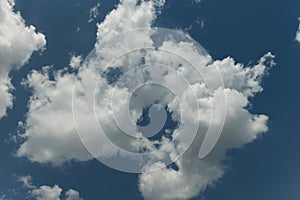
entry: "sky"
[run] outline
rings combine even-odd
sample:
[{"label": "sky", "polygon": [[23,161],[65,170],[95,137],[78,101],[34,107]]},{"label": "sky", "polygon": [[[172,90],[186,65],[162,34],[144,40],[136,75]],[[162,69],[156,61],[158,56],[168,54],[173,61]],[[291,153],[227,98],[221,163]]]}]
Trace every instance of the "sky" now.
[{"label": "sky", "polygon": [[[300,138],[298,128],[300,101],[298,78],[300,62],[300,2],[296,0],[279,1],[193,0],[172,1],[154,0],[136,2],[135,0],[112,1],[78,0],[71,1],[63,0],[44,1],[34,0],[0,0],[0,199],[43,199],[47,200],[68,199],[194,199],[217,200],[223,199],[289,200],[299,199],[300,171]],[[129,116],[123,116],[126,96],[135,94],[129,107],[131,117],[142,125],[149,123],[149,112],[151,118],[151,105],[160,103],[167,112],[165,124],[155,138],[146,139],[143,131],[133,132],[141,139],[132,143],[115,128],[115,122],[126,130]],[[221,135],[210,153],[203,159],[199,158],[198,153],[211,122],[217,127],[222,126]],[[157,146],[168,148],[144,158],[148,162],[141,162],[118,149],[118,145],[136,152],[157,150]],[[149,78],[167,86],[171,92],[153,85],[131,93],[123,87],[133,90],[132,84],[147,82]],[[156,46],[148,31],[152,27],[160,27],[161,41],[156,40],[161,46],[153,51],[143,47]],[[221,105],[224,99],[222,95],[226,95],[225,118],[221,119],[224,113],[210,104]],[[129,71],[130,67],[143,66],[151,63],[162,63],[148,68],[138,68],[137,72]],[[201,125],[198,131],[193,132],[196,122]],[[107,144],[105,135],[116,142]],[[174,100],[174,94],[180,94],[179,103]],[[112,72],[108,76],[105,66],[110,66]],[[102,136],[97,128],[99,124],[103,126]],[[215,121],[210,121],[214,111],[216,115]],[[140,76],[139,70],[150,76]],[[171,146],[167,146],[172,139],[176,140]],[[172,34],[171,38],[164,38],[165,34]],[[167,73],[159,73],[163,68]],[[114,94],[111,102],[109,95]]]}]

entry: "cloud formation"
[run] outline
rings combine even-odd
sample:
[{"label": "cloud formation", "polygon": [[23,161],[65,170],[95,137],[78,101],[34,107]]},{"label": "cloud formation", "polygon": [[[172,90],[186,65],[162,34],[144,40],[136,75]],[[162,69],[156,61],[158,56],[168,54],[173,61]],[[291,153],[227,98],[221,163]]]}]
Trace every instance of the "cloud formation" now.
[{"label": "cloud formation", "polygon": [[44,185],[34,189],[31,192],[31,196],[37,200],[60,200],[60,198],[59,198],[61,194],[62,190],[58,185],[55,185],[52,187]]},{"label": "cloud formation", "polygon": [[[28,194],[33,198],[36,200],[58,200],[62,199],[60,197],[63,190],[57,185],[52,186],[52,187],[47,185],[35,186],[32,182],[32,177],[29,175],[25,176],[20,176],[18,179],[23,185],[24,188],[28,189]],[[65,200],[82,200],[78,191],[71,189],[70,189],[65,192]]]},{"label": "cloud formation", "polygon": [[298,18],[299,24],[298,31],[297,29],[295,40],[300,43],[300,18]]},{"label": "cloud formation", "polygon": [[[239,148],[254,140],[262,133],[267,131],[267,127],[266,124],[268,117],[264,115],[253,115],[246,110],[245,108],[249,105],[248,96],[244,95],[243,91],[239,91],[235,89],[226,88],[225,92],[227,100],[226,115],[226,119],[222,134],[217,144],[211,153],[205,159],[199,159],[198,154],[198,150],[201,145],[201,140],[196,140],[186,153],[178,160],[175,162],[179,169],[167,168],[150,173],[144,173],[140,175],[139,187],[143,195],[147,199],[188,199],[196,196],[208,186],[212,186],[225,172],[226,168],[221,162],[226,159],[226,151],[235,148]],[[242,67],[235,65],[231,59],[222,60],[224,69],[228,70],[236,68],[243,71]],[[264,66],[261,62],[256,66]]]},{"label": "cloud formation", "polygon": [[42,50],[46,43],[45,37],[42,33],[37,33],[34,26],[26,26],[24,20],[21,16],[19,12],[13,10],[14,2],[13,0],[0,0],[0,28],[1,26],[0,35],[0,94],[0,118],[6,115],[6,109],[12,107],[13,96],[11,95],[11,91],[13,87],[10,82],[9,72],[14,69],[18,69],[28,61],[34,51]]},{"label": "cloud formation", "polygon": [[[91,99],[96,98],[97,104],[95,113],[109,137],[125,148],[148,149],[155,149],[158,144],[165,148],[170,140],[165,136],[157,143],[147,139],[138,131],[133,133],[141,139],[134,143],[128,141],[127,136],[120,136],[113,121],[110,108],[111,103],[109,94],[115,91],[116,113],[123,114],[122,104],[130,92],[122,87],[113,87],[114,79],[100,80],[99,85],[101,90],[95,94],[93,89],[97,87],[99,79],[99,74],[103,75],[107,66],[114,58],[127,52],[131,49],[142,47],[155,47],[164,51],[137,51],[119,58],[115,63],[110,65],[113,70],[121,70],[121,74],[142,63],[163,63],[167,66],[171,66],[175,73],[170,70],[160,74],[160,68],[155,71],[148,70],[147,77],[162,79],[165,83],[179,91],[183,91],[182,95],[184,100],[180,105],[182,109],[190,112],[182,127],[190,128],[194,124],[200,122],[200,127],[197,133],[195,140],[179,160],[175,159],[176,155],[168,153],[176,148],[169,145],[165,152],[154,154],[153,159],[167,157],[176,163],[179,169],[166,168],[151,172],[143,172],[139,178],[139,188],[145,199],[188,199],[196,196],[221,178],[227,168],[221,163],[227,158],[226,153],[229,149],[240,148],[256,139],[259,135],[267,131],[267,116],[262,114],[252,114],[246,109],[251,105],[249,99],[262,91],[261,81],[263,77],[273,65],[274,56],[270,53],[266,53],[255,65],[247,66],[235,62],[233,58],[228,57],[221,60],[214,60],[202,49],[190,40],[180,42],[171,37],[164,40],[159,44],[154,43],[150,32],[131,32],[129,30],[146,27],[150,28],[157,15],[157,11],[163,6],[164,1],[143,1],[139,3],[135,0],[123,0],[116,8],[108,14],[103,22],[98,25],[97,40],[95,47],[94,58],[80,67],[78,73],[69,73],[68,68],[56,72],[52,74],[54,78],[49,78],[49,67],[44,67],[42,71],[32,71],[25,82],[34,92],[28,105],[29,109],[25,123],[25,132],[23,136],[27,139],[17,151],[17,156],[27,156],[31,161],[59,165],[72,160],[85,161],[93,159],[82,144],[76,132],[76,128],[84,130],[85,140],[97,143],[90,149],[97,149],[96,156],[108,158],[123,154],[105,143],[105,137],[99,138],[98,129],[92,123],[90,116],[94,111],[89,109],[93,103]],[[222,99],[222,92],[226,97],[226,118],[221,137],[212,152],[203,159],[199,159],[198,154],[205,133],[211,122],[211,116],[215,108],[211,105],[218,105]],[[172,112],[172,119],[179,120],[179,112],[178,105],[172,96],[167,94],[162,90],[153,90],[149,89],[145,98],[140,103],[132,104],[132,117],[137,120],[143,106],[152,104],[149,98],[156,95],[162,104],[167,105]],[[176,73],[185,76],[190,81],[190,85],[199,107],[199,112],[190,101],[192,95],[175,77]],[[204,80],[196,74],[189,70],[188,62],[183,61],[180,56],[189,61],[200,70],[211,85],[211,91],[207,90]],[[145,77],[141,72],[139,78],[125,77],[119,84],[128,87],[134,81],[143,82]],[[173,136],[178,137],[183,141],[190,140],[188,129],[179,129],[174,131]],[[153,169],[164,167],[164,163],[158,162],[150,162],[145,168]],[[77,116],[76,127],[73,120],[72,100],[75,95]],[[215,69],[219,70],[224,83],[223,88],[214,82],[218,75]],[[44,190],[52,190],[60,194],[59,187],[45,187]],[[120,124],[126,128],[127,123],[126,118],[121,116]],[[74,56],[71,60],[71,67],[78,65],[73,63],[80,63]],[[117,35],[125,31],[129,31],[120,39]],[[73,93],[75,79],[77,83],[77,92]],[[131,33],[135,33],[134,38],[140,38],[134,41]],[[118,43],[109,42],[117,38]],[[37,189],[38,195],[42,191]]]},{"label": "cloud formation", "polygon": [[[55,165],[59,165],[70,160],[78,160],[83,161],[90,160],[91,156],[82,145],[76,132],[73,121],[72,104],[71,105],[74,83],[76,79],[76,74],[69,74],[59,70],[54,76],[54,80],[50,80],[48,72],[49,66],[41,72],[34,71],[29,75],[26,84],[33,89],[33,95],[30,99],[29,105],[29,110],[26,121],[26,131],[23,136],[27,137],[27,141],[21,145],[17,152],[17,156],[25,156],[33,161],[45,163],[50,162]],[[155,18],[155,13],[154,6],[158,4],[151,1],[143,2],[139,6],[135,0],[124,0],[117,8],[107,15],[103,23],[98,25],[97,40],[95,47],[99,46],[100,41],[107,37],[111,37],[125,31],[137,28],[141,28],[146,26],[150,27],[152,22]],[[95,80],[96,76],[95,72],[88,70],[81,70],[82,76],[88,77],[91,81]],[[76,57],[72,57],[71,62],[71,66],[75,66],[74,58]],[[82,122],[85,122],[83,115]],[[86,109],[83,105],[82,110]]]},{"label": "cloud formation", "polygon": [[55,74],[54,80],[50,80],[48,72],[49,67],[44,67],[43,72],[32,71],[32,73],[28,76],[27,85],[33,89],[33,95],[30,99],[29,105],[29,110],[26,121],[26,132],[23,136],[28,138],[26,142],[22,144],[17,153],[18,156],[27,156],[30,160],[43,163],[50,162],[56,165],[58,165],[71,160],[79,160],[84,161],[92,159],[82,145],[76,133],[73,121],[72,106],[72,94],[75,77],[73,74],[68,74],[62,75],[60,71]]},{"label": "cloud formation", "polygon": [[88,21],[89,23],[95,20],[99,14],[99,9],[101,5],[102,4],[98,3],[96,5],[91,8],[90,7],[89,14],[89,19]]}]

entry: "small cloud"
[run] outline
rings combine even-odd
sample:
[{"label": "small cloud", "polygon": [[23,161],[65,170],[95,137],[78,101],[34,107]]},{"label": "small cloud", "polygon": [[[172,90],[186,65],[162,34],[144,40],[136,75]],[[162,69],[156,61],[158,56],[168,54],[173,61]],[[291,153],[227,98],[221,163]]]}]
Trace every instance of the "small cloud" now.
[{"label": "small cloud", "polygon": [[95,20],[93,19],[96,19],[99,14],[99,9],[101,5],[102,4],[98,3],[96,5],[89,10],[89,18],[88,23],[89,23],[93,21]]},{"label": "small cloud", "polygon": [[46,42],[45,35],[37,32],[36,31],[35,27],[31,25],[27,26],[25,21],[22,17],[20,13],[14,10],[14,0],[0,0],[0,14],[1,12],[0,23],[1,30],[0,39],[0,56],[1,60],[0,75],[0,119],[7,115],[7,110],[12,108],[13,104],[13,96],[11,92],[14,89],[11,83],[10,77],[8,75],[10,71],[14,69],[18,69],[28,62],[31,56],[34,51],[39,51],[44,49]]},{"label": "small cloud", "polygon": [[65,193],[66,199],[67,200],[82,200],[82,198],[80,198],[80,195],[78,191],[71,189],[70,189]]},{"label": "small cloud", "polygon": [[70,59],[70,63],[69,64],[72,68],[76,68],[80,67],[82,60],[82,55],[79,55],[75,56],[77,55],[72,55]]},{"label": "small cloud", "polygon": [[299,23],[298,30],[297,29],[295,40],[300,43],[300,16],[298,19]]},{"label": "small cloud", "polygon": [[199,27],[200,26],[201,29],[204,29],[205,25],[205,22],[203,18],[197,18],[196,23]]},{"label": "small cloud", "polygon": [[[60,198],[62,191],[63,191],[61,187],[56,184],[52,187],[47,185],[37,186],[32,183],[32,178],[31,174],[26,176],[19,176],[17,180],[22,183],[24,188],[28,189],[28,194],[33,198],[36,200],[60,200]],[[80,196],[79,192],[73,189],[68,189],[65,194],[66,198],[64,199],[69,200],[83,200]],[[1,195],[0,200],[2,200],[6,199],[6,195]]]},{"label": "small cloud", "polygon": [[20,176],[18,179],[18,181],[22,183],[24,188],[32,189],[36,187],[32,184],[32,177],[29,175],[25,176]]},{"label": "small cloud", "polygon": [[[201,81],[195,81],[192,86],[197,98],[197,102],[201,102],[201,108],[204,112],[200,117],[197,112],[191,113],[186,125],[193,124],[195,119],[200,118],[204,129],[209,126],[212,109],[210,102],[219,102],[222,98],[221,92],[225,93],[227,110],[226,121],[220,141],[212,153],[210,159],[200,160],[196,151],[201,145],[201,141],[195,140],[192,147],[176,163],[178,169],[167,168],[151,173],[142,173],[139,177],[139,189],[145,199],[188,199],[196,196],[220,179],[226,171],[222,161],[227,160],[226,153],[228,149],[239,148],[255,140],[260,135],[268,130],[267,124],[268,116],[253,114],[246,109],[254,95],[262,91],[261,80],[273,63],[274,57],[270,52],[263,56],[255,66],[245,66],[229,57],[221,60],[214,60],[209,56],[195,48],[194,44],[189,42],[179,43],[170,39],[162,44],[161,48],[178,54],[197,63],[199,68],[205,69],[206,75],[211,80],[218,79],[214,69],[218,68],[223,79],[225,88],[214,88],[211,96],[206,90]],[[75,75],[71,73],[63,73],[57,72],[53,74],[54,78],[50,78],[48,74],[34,70],[28,75],[27,84],[34,90],[28,106],[25,124],[26,130],[24,135],[30,135],[17,151],[17,156],[26,156],[32,161],[57,165],[73,160],[80,161],[86,161],[92,159],[80,141],[74,127],[74,114],[71,103],[73,92]],[[98,27],[96,48],[100,48],[100,39],[125,31],[142,27],[150,27],[157,16],[153,6],[153,1],[143,1],[139,4],[134,0],[122,1],[105,19]],[[135,38],[140,40],[124,40],[124,43],[119,43],[109,48],[101,49],[101,63],[90,63],[78,73],[81,79],[80,88],[84,84],[90,84],[92,79],[99,76],[96,69],[102,69],[108,61],[126,50],[121,48],[129,44],[133,47],[141,45],[137,43],[142,41],[143,45],[154,44],[148,35],[141,37],[138,33]],[[113,87],[107,87],[107,93],[99,93],[98,98],[105,101],[99,101],[101,106],[97,116],[107,121],[107,131],[113,136],[119,134],[116,130],[110,115],[111,99],[107,94],[111,94]],[[84,133],[94,132],[88,140],[92,141],[97,132],[92,123],[87,119],[89,102],[82,97],[81,93],[78,93],[76,112],[84,114],[78,116],[78,125],[89,129]],[[144,56],[144,60],[159,63],[166,60],[172,60],[173,57],[158,56],[150,53]],[[60,194],[59,187],[40,186],[34,189],[36,194],[43,194],[42,191],[47,190],[55,191]],[[127,57],[123,62],[130,67],[141,61],[135,57]],[[103,148],[99,153],[107,158],[115,153],[113,148]],[[181,86],[167,73],[164,78],[170,82],[174,88]],[[72,56],[70,66],[78,66],[81,61],[77,56]],[[146,147],[153,144],[144,139],[135,146]],[[146,167],[149,169],[156,169],[164,165],[157,162]],[[70,197],[77,196],[76,192],[68,190],[65,195]],[[198,80],[197,74],[187,72],[186,76]],[[126,94],[119,92],[116,100],[123,100]],[[188,103],[183,105],[185,110],[194,110]],[[173,66],[181,66],[181,62],[174,60]],[[161,93],[165,93],[158,90],[154,93]],[[139,105],[134,105],[136,111]],[[199,129],[199,135],[204,131]],[[185,99],[189,99],[188,92]],[[183,136],[189,135],[181,132]],[[81,88],[89,88],[85,86]]]}]

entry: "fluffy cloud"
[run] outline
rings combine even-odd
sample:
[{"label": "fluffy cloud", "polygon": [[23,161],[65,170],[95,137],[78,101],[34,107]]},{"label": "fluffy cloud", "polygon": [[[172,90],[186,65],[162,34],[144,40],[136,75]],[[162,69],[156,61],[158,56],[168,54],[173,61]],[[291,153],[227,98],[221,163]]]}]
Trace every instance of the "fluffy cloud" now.
[{"label": "fluffy cloud", "polygon": [[65,196],[66,194],[66,200],[82,200],[80,197],[80,195],[78,191],[71,189],[70,189],[66,192]]},{"label": "fluffy cloud", "polygon": [[38,188],[33,189],[31,192],[32,197],[33,197],[37,200],[60,200],[60,198],[59,198],[61,194],[62,190],[58,185],[54,185],[53,187],[43,185]]},{"label": "fluffy cloud", "polygon": [[82,56],[81,55],[77,55],[76,57],[76,55],[72,55],[70,61],[69,65],[71,66],[69,67],[76,68],[80,67],[82,60]]},{"label": "fluffy cloud", "polygon": [[12,100],[13,98],[10,92],[13,88],[10,81],[8,74],[12,69],[17,69],[27,62],[34,51],[41,50],[43,49],[46,43],[45,37],[42,33],[37,33],[34,26],[26,26],[24,21],[19,12],[13,11],[14,1],[12,0],[11,1],[5,0],[0,0],[0,28],[1,26],[0,35],[0,94],[1,92],[0,101],[0,118],[6,114],[6,109],[12,107]]},{"label": "fluffy cloud", "polygon": [[135,29],[149,27],[151,26],[153,21],[156,19],[157,15],[156,15],[165,4],[165,0],[157,0],[143,1],[137,6],[137,0],[121,0],[119,5],[107,15],[102,23],[98,24],[97,41],[100,42],[107,37],[111,37],[123,32],[129,31]]},{"label": "fluffy cloud", "polygon": [[193,0],[193,3],[197,3],[195,4],[201,3],[202,0]]},{"label": "fluffy cloud", "polygon": [[1,92],[0,101],[0,119],[4,116],[6,115],[6,109],[12,107],[12,100],[13,98],[10,92],[13,88],[13,87],[10,82],[10,80],[8,76],[2,76],[4,77],[0,78],[0,94]]},{"label": "fluffy cloud", "polygon": [[[20,176],[18,179],[23,185],[24,188],[28,189],[28,192],[31,197],[37,200],[58,200],[62,199],[60,197],[63,190],[58,185],[50,186],[45,185],[39,186],[35,186],[32,182],[32,177],[29,175],[25,176]],[[66,200],[82,200],[78,191],[71,189],[70,189],[65,192],[65,194]]]},{"label": "fluffy cloud", "polygon": [[196,141],[184,155],[178,160],[176,162],[178,169],[167,168],[153,172],[145,173],[141,174],[140,177],[139,187],[143,195],[146,199],[188,199],[196,196],[208,186],[210,186],[222,176],[226,169],[222,162],[226,157],[226,150],[234,148],[238,148],[254,140],[260,134],[267,131],[266,121],[269,118],[264,115],[251,115],[245,108],[249,101],[240,93],[234,90],[227,89],[225,92],[227,97],[227,112],[225,125],[221,137],[212,152],[205,159],[199,159],[198,154],[199,147],[201,146],[201,140],[194,140]]},{"label": "fluffy cloud", "polygon": [[[222,164],[227,157],[225,152],[229,149],[239,148],[253,141],[261,134],[267,131],[267,116],[262,114],[252,114],[247,109],[250,104],[249,99],[262,91],[261,80],[273,63],[274,56],[270,53],[265,54],[254,66],[246,66],[236,62],[230,57],[215,61],[207,54],[205,50],[198,46],[186,35],[178,30],[175,38],[171,36],[154,41],[150,31],[138,31],[130,32],[130,30],[145,27],[150,28],[157,15],[157,10],[163,5],[164,1],[143,1],[139,3],[135,0],[123,0],[113,11],[108,14],[103,22],[98,25],[97,40],[94,51],[87,62],[78,68],[78,73],[69,73],[67,69],[61,70],[53,74],[53,78],[49,78],[49,67],[44,67],[43,71],[32,71],[25,82],[33,90],[33,94],[28,105],[29,109],[25,123],[26,131],[23,136],[26,140],[17,151],[17,156],[26,156],[32,161],[57,165],[73,160],[85,161],[93,159],[82,144],[75,129],[80,132],[81,141],[93,144],[87,148],[95,152],[94,156],[109,159],[118,155],[124,158],[123,166],[130,158],[126,154],[111,146],[106,137],[100,136],[98,128],[95,124],[94,113],[108,137],[118,145],[131,150],[155,149],[158,143],[165,151],[150,155],[148,165],[144,166],[145,171],[139,176],[139,187],[145,199],[188,199],[196,196],[209,186],[213,185],[224,173],[227,167]],[[168,145],[169,140],[166,136],[156,143],[147,139],[137,130],[129,126],[130,122],[126,116],[126,100],[135,84],[145,83],[150,78],[162,81],[182,95],[181,110],[190,113],[183,116],[185,121],[178,129],[174,131],[173,136],[180,141],[189,141],[191,136],[190,132],[198,121],[201,125],[192,144],[180,159],[176,159],[181,150],[174,145]],[[199,159],[199,149],[211,122],[215,125],[222,124],[221,120],[211,121],[211,116],[218,108],[211,105],[219,105],[223,98],[222,93],[226,98],[226,117],[221,137],[212,152],[203,159]],[[145,88],[145,96],[135,95],[137,103],[131,105],[132,118],[138,119],[144,106],[154,104],[153,97],[157,97],[163,105],[167,105],[172,112],[172,117],[175,121],[180,119],[179,105],[173,96],[168,94],[163,90]],[[107,79],[103,78],[99,80],[99,72],[103,77],[106,72],[106,66],[110,63],[113,76],[117,76],[119,69],[121,74],[142,63],[149,64],[160,63],[173,68],[158,67],[153,69],[135,70],[127,75],[114,87],[114,78]],[[127,130],[131,130],[140,140],[133,143],[129,140],[129,136],[120,135],[118,130],[113,122],[114,117],[119,117],[118,125]],[[177,164],[178,169],[166,168],[149,173],[147,169],[156,169],[164,167],[165,163],[155,161],[167,157]],[[140,47],[156,47],[159,51],[151,50],[147,51],[143,50],[123,54]],[[191,69],[191,63],[201,72],[202,78]],[[72,57],[70,66],[76,66],[81,62]],[[223,80],[223,85],[217,84],[218,70]],[[199,111],[192,100],[194,95],[199,106]],[[122,55],[114,63],[110,62],[119,55]],[[187,78],[177,79],[178,74]],[[210,84],[210,91],[206,89],[206,84]],[[73,192],[69,192],[69,196],[77,196]],[[110,107],[111,103],[115,103],[112,111]],[[185,81],[189,82],[190,87],[186,87]],[[93,102],[94,97],[96,102],[94,111]],[[118,37],[118,33],[127,32]],[[179,40],[181,35],[186,40]],[[100,89],[95,94],[95,88]],[[110,94],[114,95],[111,100]],[[48,189],[57,189],[53,187]]]},{"label": "fluffy cloud", "polygon": [[[72,102],[72,95],[75,79],[75,74],[67,74],[62,71],[57,72],[54,76],[54,80],[50,80],[47,73],[48,66],[41,72],[33,71],[28,77],[26,84],[33,89],[33,95],[30,99],[29,106],[29,110],[26,121],[26,132],[23,136],[28,138],[26,142],[21,145],[17,152],[17,156],[25,156],[34,161],[43,163],[48,162],[58,165],[71,160],[76,160],[85,161],[92,158],[83,147],[78,137],[73,123]],[[129,30],[146,26],[150,26],[155,17],[154,3],[151,1],[144,2],[137,6],[135,0],[124,0],[117,8],[107,15],[103,23],[99,24],[98,27],[96,48],[105,37],[111,36]],[[86,76],[91,82],[97,79],[97,75],[92,71],[86,70],[81,72],[81,76]],[[78,60],[77,57],[72,57],[70,65],[74,67]],[[81,121],[85,122],[84,115]],[[110,58],[114,55],[109,55]]]},{"label": "fluffy cloud", "polygon": [[[300,43],[300,23],[298,29],[298,31],[297,29],[295,40]],[[299,24],[300,22],[300,18],[298,18]]]},{"label": "fluffy cloud", "polygon": [[212,186],[224,173],[227,168],[221,162],[226,159],[226,152],[228,149],[239,148],[256,139],[262,133],[268,130],[266,125],[268,117],[264,115],[253,115],[246,109],[250,103],[248,99],[257,93],[263,91],[260,83],[263,75],[267,73],[268,67],[274,65],[272,59],[275,57],[270,53],[267,54],[261,58],[257,65],[246,67],[241,64],[236,64],[232,58],[226,58],[220,61],[214,61],[211,65],[217,66],[222,75],[225,87],[224,91],[226,96],[226,118],[222,134],[217,144],[211,153],[203,159],[199,159],[198,152],[201,145],[201,137],[200,132],[187,152],[176,162],[178,169],[167,168],[153,172],[143,173],[140,176],[139,187],[145,199],[188,199],[196,196],[208,186]]},{"label": "fluffy cloud", "polygon": [[47,71],[48,67],[44,67],[44,71],[42,73],[34,71],[29,75],[27,84],[33,89],[33,96],[30,98],[29,109],[26,122],[27,129],[25,135],[29,139],[24,143],[23,143],[17,152],[18,156],[28,156],[32,161],[43,162],[51,162],[56,165],[62,164],[62,163],[73,159],[78,160],[88,160],[90,157],[82,145],[76,133],[73,122],[72,107],[72,94],[75,77],[71,73],[63,76],[60,72],[56,73],[54,80],[50,80]]}]

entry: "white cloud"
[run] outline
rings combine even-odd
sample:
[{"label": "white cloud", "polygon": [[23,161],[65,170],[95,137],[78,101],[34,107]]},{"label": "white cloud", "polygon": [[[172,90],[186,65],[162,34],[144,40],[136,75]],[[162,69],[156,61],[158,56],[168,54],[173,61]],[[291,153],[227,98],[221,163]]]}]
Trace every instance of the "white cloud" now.
[{"label": "white cloud", "polygon": [[100,24],[98,24],[97,41],[101,42],[104,38],[113,36],[123,32],[138,28],[150,27],[153,21],[156,17],[155,12],[154,5],[153,1],[144,1],[138,6],[136,6],[136,0],[123,0],[117,7],[117,8],[113,10],[106,16],[104,21]]},{"label": "white cloud", "polygon": [[78,191],[71,189],[70,189],[66,192],[65,196],[66,194],[66,200],[82,200],[80,197],[80,195]]},{"label": "white cloud", "polygon": [[14,1],[0,0],[0,64],[0,94],[1,92],[0,101],[0,118],[6,115],[6,109],[12,107],[12,100],[13,98],[10,92],[13,88],[10,81],[8,74],[12,69],[17,69],[27,62],[34,51],[41,50],[43,49],[46,43],[45,37],[42,33],[37,33],[34,26],[26,26],[24,21],[19,12],[14,11],[13,7],[14,5]]},{"label": "white cloud", "polygon": [[95,20],[99,14],[99,9],[101,5],[102,4],[98,3],[96,5],[92,7],[89,11],[89,18],[88,23],[89,23]]},{"label": "white cloud", "polygon": [[0,119],[4,116],[6,115],[6,110],[7,108],[11,108],[13,103],[12,102],[13,98],[11,93],[10,92],[13,88],[13,87],[10,82],[10,80],[8,76],[2,76],[4,77],[0,78],[0,94],[1,92],[0,101]]},{"label": "white cloud", "polygon": [[300,43],[300,18],[298,18],[299,24],[298,31],[297,29],[295,40]]},{"label": "white cloud", "polygon": [[212,186],[224,173],[227,167],[222,164],[222,161],[226,159],[226,150],[234,148],[238,148],[254,140],[260,133],[267,131],[266,122],[268,118],[264,115],[251,115],[244,107],[247,105],[248,101],[242,94],[234,90],[226,89],[227,103],[227,112],[225,125],[220,139],[212,152],[204,159],[199,159],[198,154],[199,148],[201,144],[200,140],[198,139],[182,157],[176,163],[179,167],[178,171],[171,169],[164,169],[148,173],[144,173],[140,175],[139,187],[145,199],[188,199],[196,196],[209,186]]},{"label": "white cloud", "polygon": [[34,189],[31,192],[32,197],[33,197],[37,200],[60,200],[60,197],[62,190],[58,185],[55,185],[52,187],[44,185]]},{"label": "white cloud", "polygon": [[[32,181],[32,177],[29,175],[25,176],[20,176],[18,179],[23,185],[24,188],[28,189],[28,192],[30,196],[36,200],[58,200],[62,199],[60,197],[63,190],[57,185],[52,186],[45,185],[37,186],[33,185]],[[73,189],[70,189],[65,192],[65,194],[66,200],[81,200],[79,192]]]},{"label": "white cloud", "polygon": [[72,55],[70,60],[70,64],[69,64],[72,68],[76,68],[80,67],[82,60],[82,55],[79,55],[75,56],[77,55]]},{"label": "white cloud", "polygon": [[[191,87],[197,98],[201,115],[196,110],[191,102],[191,93],[184,91],[185,87],[176,78],[172,71],[168,71],[163,76],[150,70],[148,75],[163,80],[172,87],[179,91],[183,91],[182,95],[185,100],[180,106],[189,113],[183,127],[189,128],[200,120],[201,126],[196,137],[195,141],[185,154],[176,162],[178,170],[167,168],[152,172],[142,173],[139,178],[139,187],[145,199],[187,199],[196,196],[209,186],[213,185],[224,174],[226,167],[221,162],[226,159],[226,150],[234,148],[240,148],[256,139],[259,135],[267,131],[268,116],[252,114],[247,110],[250,103],[249,99],[262,90],[261,81],[263,77],[268,71],[268,67],[274,65],[272,61],[274,57],[271,53],[267,53],[254,66],[246,66],[236,62],[231,57],[214,61],[203,49],[195,47],[191,40],[178,42],[171,37],[160,45],[160,49],[164,49],[165,53],[152,51],[146,52],[140,51],[120,58],[112,67],[123,66],[127,69],[138,64],[142,54],[145,63],[163,63],[167,66],[172,66],[177,73],[186,77],[191,82]],[[107,15],[104,21],[98,25],[97,40],[95,47],[96,59],[79,68],[78,74],[70,74],[65,70],[59,71],[54,74],[54,79],[50,80],[47,68],[40,72],[34,70],[28,77],[26,83],[33,91],[25,124],[26,131],[23,136],[27,139],[17,151],[17,156],[25,156],[34,162],[49,163],[57,165],[73,160],[86,161],[92,158],[82,145],[76,132],[73,120],[72,103],[72,95],[74,83],[77,75],[77,86],[78,91],[74,93],[75,99],[75,112],[82,114],[77,116],[76,125],[77,129],[85,130],[83,139],[95,144],[91,149],[97,149],[97,156],[109,158],[119,153],[122,154],[104,142],[105,138],[99,138],[99,133],[90,117],[90,113],[95,113],[90,109],[94,95],[94,89],[100,74],[113,58],[132,49],[140,47],[153,47],[154,43],[148,33],[136,31],[134,36],[139,40],[133,40],[130,31],[121,37],[118,43],[111,42],[106,44],[106,38],[114,36],[125,31],[143,27],[150,27],[156,17],[156,1],[144,1],[137,5],[135,0],[123,0],[114,10]],[[121,112],[127,96],[130,92],[123,88],[114,88],[104,80],[100,80],[99,84],[102,91],[94,96],[99,104],[96,110],[97,119],[103,122],[103,129],[109,133],[109,137],[121,146],[153,149],[154,143],[145,138],[133,144],[127,141],[127,136],[118,135],[119,131],[112,122],[113,118],[110,109],[111,101],[109,94],[116,90],[114,100],[117,100],[117,104],[114,108],[121,117],[120,123],[124,128],[128,124]],[[212,101],[216,106],[222,99],[222,93],[226,94],[226,118],[221,137],[214,149],[205,159],[199,159],[198,155],[203,136],[210,123],[211,115],[214,109],[211,105]],[[178,118],[178,106],[172,98],[159,90],[149,90],[142,103],[133,105],[133,116],[139,116],[138,108],[152,103],[149,98],[154,96],[163,97],[161,102],[169,102],[169,106],[172,110],[174,119]],[[203,74],[207,82],[211,84],[211,95],[207,90],[202,78],[188,70],[188,63],[183,63],[176,54],[185,58],[195,65]],[[127,86],[134,82],[143,82],[145,77],[141,74],[133,79],[129,76],[124,79],[122,83]],[[175,135],[185,140],[189,140],[189,131],[183,128],[175,131]],[[153,159],[169,156],[173,160],[175,154],[167,155],[175,146],[169,146],[166,152],[153,154]],[[224,88],[220,87],[215,80],[218,75],[214,69],[218,68],[224,82]],[[148,165],[151,170],[165,165],[164,163],[156,162]],[[168,139],[164,138],[160,145],[165,147]],[[73,57],[70,63],[78,63]],[[167,54],[167,50],[175,54]]]}]

